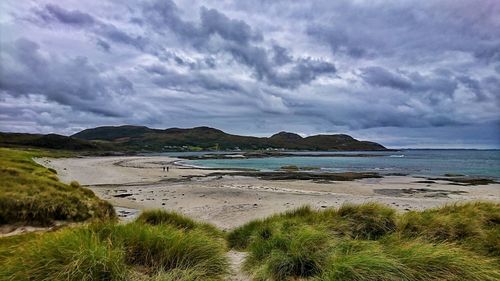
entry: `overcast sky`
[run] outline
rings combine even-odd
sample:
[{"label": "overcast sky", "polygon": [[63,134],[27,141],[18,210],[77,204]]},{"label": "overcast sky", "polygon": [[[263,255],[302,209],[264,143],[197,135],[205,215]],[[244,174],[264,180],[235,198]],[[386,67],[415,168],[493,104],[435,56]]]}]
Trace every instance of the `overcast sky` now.
[{"label": "overcast sky", "polygon": [[256,1],[177,0],[131,1],[114,0],[28,1],[7,0],[0,3],[0,131],[72,134],[88,127],[125,124],[145,125],[153,128],[211,126],[236,134],[266,136],[279,131],[290,131],[305,135],[321,133],[347,133],[357,138],[379,142],[389,147],[500,148],[500,1],[496,0],[397,0]]}]

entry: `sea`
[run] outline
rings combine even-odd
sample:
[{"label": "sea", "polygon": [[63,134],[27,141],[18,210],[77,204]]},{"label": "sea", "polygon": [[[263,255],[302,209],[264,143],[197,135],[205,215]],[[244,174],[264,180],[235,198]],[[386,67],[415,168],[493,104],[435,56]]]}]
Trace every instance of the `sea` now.
[{"label": "sea", "polygon": [[[426,149],[406,149],[408,150],[390,151],[315,152],[289,152],[298,156],[239,159],[218,159],[196,160],[182,160],[181,164],[207,168],[236,168],[253,169],[263,171],[272,171],[279,170],[282,166],[293,165],[300,167],[316,168],[313,172],[377,172],[381,174],[404,174],[416,176],[442,176],[446,174],[450,174],[500,179],[500,150],[448,150]],[[321,157],[299,156],[301,154],[330,154],[370,154],[378,157]],[[199,155],[212,152],[183,152],[181,153],[164,153],[163,155],[177,156],[186,155]]]}]

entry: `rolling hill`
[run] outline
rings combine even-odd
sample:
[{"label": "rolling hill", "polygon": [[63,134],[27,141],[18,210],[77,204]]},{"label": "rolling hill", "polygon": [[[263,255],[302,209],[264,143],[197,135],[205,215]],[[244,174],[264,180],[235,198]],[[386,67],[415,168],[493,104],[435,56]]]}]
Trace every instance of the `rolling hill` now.
[{"label": "rolling hill", "polygon": [[89,141],[109,142],[118,147],[136,151],[141,150],[154,151],[210,149],[229,150],[239,149],[244,150],[266,149],[268,148],[296,150],[335,150],[339,151],[352,150],[387,150],[384,146],[373,142],[357,140],[345,134],[323,135],[316,135],[303,138],[297,134],[286,132],[281,132],[269,137],[263,137],[243,136],[228,134],[220,130],[208,127],[198,127],[186,129],[176,128],[162,129],[153,129],[142,126],[124,125],[126,126],[105,126],[84,130],[71,136],[71,138]]}]

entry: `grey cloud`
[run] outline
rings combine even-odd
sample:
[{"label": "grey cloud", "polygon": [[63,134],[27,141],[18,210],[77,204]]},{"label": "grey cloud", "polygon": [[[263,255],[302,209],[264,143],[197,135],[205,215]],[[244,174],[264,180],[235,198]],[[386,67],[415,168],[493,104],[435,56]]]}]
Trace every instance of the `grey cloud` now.
[{"label": "grey cloud", "polygon": [[45,7],[49,15],[53,17],[59,21],[66,24],[75,25],[91,25],[95,23],[95,21],[93,17],[86,13],[81,12],[77,10],[70,11],[63,9],[57,5],[49,4]]},{"label": "grey cloud", "polygon": [[103,50],[107,52],[109,52],[111,48],[110,43],[109,45],[106,41],[99,38],[97,38],[96,44]]},{"label": "grey cloud", "polygon": [[[264,40],[262,34],[254,30],[245,21],[231,19],[214,9],[208,9],[203,6],[200,10],[200,26],[192,22],[184,21],[178,16],[179,10],[173,1],[154,1],[144,5],[143,12],[151,24],[157,28],[158,32],[163,33],[162,27],[168,27],[184,40],[191,43],[195,48],[205,51],[209,49],[210,37],[216,34],[227,41],[218,47],[218,48],[230,54],[239,62],[253,69],[256,78],[267,82],[275,86],[289,88],[295,88],[303,84],[309,83],[321,75],[335,73],[336,69],[332,63],[324,61],[298,58],[294,61],[285,48],[273,46],[274,57],[270,58],[272,51],[252,43]],[[286,62],[294,64],[290,73],[279,73],[277,68]]]},{"label": "grey cloud", "polygon": [[473,1],[458,1],[447,0],[438,2],[408,1],[387,3],[382,1],[369,4],[349,1],[325,1],[315,2],[309,7],[310,11],[322,8],[331,12],[319,14],[316,21],[309,21],[306,30],[308,35],[317,40],[328,44],[334,54],[350,56],[354,58],[369,57],[396,57],[402,60],[412,61],[423,60],[431,60],[444,54],[444,50],[468,53],[487,62],[492,62],[500,60],[499,43],[495,38],[500,38],[500,23],[498,19],[500,8],[498,1],[487,0]]},{"label": "grey cloud", "polygon": [[374,42],[363,36],[356,38],[353,36],[359,36],[359,34],[349,34],[341,28],[333,26],[326,26],[320,24],[316,25],[311,25],[307,27],[307,34],[312,37],[314,37],[329,44],[332,53],[336,55],[343,54],[357,58],[363,57],[368,55],[373,56],[375,52],[374,48],[378,47],[376,42]]},{"label": "grey cloud", "polygon": [[[254,44],[263,41],[262,33],[253,29],[243,20],[232,19],[217,10],[201,7],[199,13],[200,19],[198,23],[183,20],[179,15],[181,12],[173,1],[149,1],[142,5],[142,11],[144,18],[149,25],[153,27],[154,32],[165,34],[166,28],[175,33],[182,41],[187,42],[198,50],[205,52],[221,51],[231,54],[235,60],[253,69],[256,78],[264,81],[274,86],[288,88],[295,88],[311,82],[321,75],[335,73],[336,70],[333,63],[317,59],[301,58],[293,59],[286,48],[275,46],[271,49],[267,49]],[[113,42],[132,46],[140,50],[148,48],[148,52],[164,57],[161,47],[157,45],[151,45],[143,36],[133,36],[111,24],[106,23],[86,13],[76,10],[67,10],[56,5],[45,5],[45,13],[39,13],[45,22],[49,23],[54,21],[65,24],[74,25],[88,30]],[[174,55],[173,60],[180,65],[186,65],[193,69],[201,65],[186,61]],[[108,52],[111,48],[110,44],[98,38],[98,46]],[[220,45],[214,46],[210,40],[215,34],[224,40]],[[291,72],[287,73],[277,68],[285,64],[292,64]],[[213,67],[214,64],[208,61],[207,67]]]},{"label": "grey cloud", "polygon": [[200,35],[199,29],[192,23],[184,21],[178,16],[179,10],[174,2],[169,0],[164,1],[148,1],[143,4],[142,9],[143,18],[146,22],[154,27],[157,32],[163,33],[165,28],[168,28],[174,32],[186,38],[191,38],[191,40],[196,40]]},{"label": "grey cloud", "polygon": [[423,75],[417,72],[412,72],[407,75],[412,82],[412,90],[417,91],[429,91],[435,93],[443,93],[449,96],[453,95],[458,85],[457,81],[452,77],[444,77],[436,74],[432,75]]},{"label": "grey cloud", "polygon": [[227,79],[223,80],[217,78],[211,75],[197,72],[194,72],[189,75],[179,73],[160,65],[150,65],[143,68],[149,73],[156,74],[152,79],[153,83],[162,88],[178,90],[187,90],[194,92],[201,90],[204,91],[223,91],[246,92],[243,88],[236,83],[231,82]]},{"label": "grey cloud", "polygon": [[445,94],[449,96],[453,95],[458,86],[458,81],[471,90],[478,96],[480,93],[479,85],[474,80],[462,75],[458,77],[453,77],[450,73],[443,70],[439,70],[431,75],[423,75],[417,72],[406,72],[402,71],[396,72],[392,72],[382,67],[376,66],[359,69],[361,72],[360,77],[367,83],[374,86],[391,88],[410,93],[413,92],[431,92],[435,94],[440,93]]},{"label": "grey cloud", "polygon": [[[120,116],[119,110],[108,106],[113,103],[114,89],[93,65],[91,65],[86,57],[78,57],[64,60],[41,56],[40,47],[37,43],[21,37],[8,48],[6,55],[11,58],[12,64],[7,64],[0,78],[0,89],[15,96],[35,94],[41,95],[48,99],[64,105],[68,105],[77,110],[85,110],[107,116]],[[118,83],[118,89],[130,89],[131,85],[127,83],[120,77]]]},{"label": "grey cloud", "polygon": [[[393,145],[404,141],[395,131],[418,132],[410,135],[417,140],[428,131],[446,130],[446,134],[433,134],[445,144],[448,136],[470,138],[459,131],[465,127],[484,126],[485,130],[497,130],[500,118],[499,42],[500,34],[500,3],[495,0],[460,1],[348,1],[277,1],[257,0],[252,2],[199,0],[192,2],[154,1],[71,1],[40,0],[36,1],[7,1],[0,30],[5,36],[0,36],[0,129],[72,132],[90,126],[131,123],[158,127],[207,125],[238,133],[261,134],[284,130],[296,131],[308,134],[331,132],[389,132],[399,137],[389,143]],[[372,135],[365,135],[365,139],[378,140]],[[474,137],[481,143],[483,135]]]},{"label": "grey cloud", "polygon": [[293,61],[293,57],[289,54],[289,50],[283,47],[277,45],[273,45],[273,61],[275,65],[281,66],[285,64],[290,63]]},{"label": "grey cloud", "polygon": [[139,49],[143,49],[147,43],[146,44],[146,39],[140,36],[132,36],[110,24],[101,24],[97,26],[97,33],[105,37],[114,42],[133,46]]},{"label": "grey cloud", "polygon": [[286,88],[295,88],[303,84],[307,84],[314,80],[319,76],[328,74],[332,74],[336,73],[336,67],[331,63],[323,61],[310,59],[299,59],[290,71],[283,73],[273,73],[269,74],[269,78],[272,82],[272,84],[280,86]]},{"label": "grey cloud", "polygon": [[[43,10],[36,10],[36,14],[47,24],[55,23],[59,23],[74,26],[78,28],[85,29],[93,32],[99,36],[103,36],[109,40],[114,42],[133,46],[141,50],[146,44],[146,40],[140,36],[133,36],[119,29],[112,24],[105,23],[87,13],[76,10],[67,10],[55,4],[47,4]],[[98,38],[97,44],[106,51],[110,51],[110,44],[99,38]]]},{"label": "grey cloud", "polygon": [[464,75],[462,75],[457,77],[457,80],[461,82],[464,86],[474,93],[477,99],[480,100],[485,100],[486,98],[483,93],[483,91],[479,81],[476,80]]},{"label": "grey cloud", "polygon": [[259,33],[252,30],[250,26],[242,20],[238,20],[230,19],[225,15],[221,13],[214,9],[209,9],[202,7],[200,12],[201,24],[201,30],[203,30],[203,33],[208,35],[216,33],[226,40],[234,41],[240,44],[246,45],[251,41],[262,41],[262,34]]},{"label": "grey cloud", "polygon": [[407,90],[411,88],[411,82],[404,76],[392,73],[385,69],[381,67],[368,67],[361,70],[361,77],[368,83],[377,86],[394,88],[402,90]]}]

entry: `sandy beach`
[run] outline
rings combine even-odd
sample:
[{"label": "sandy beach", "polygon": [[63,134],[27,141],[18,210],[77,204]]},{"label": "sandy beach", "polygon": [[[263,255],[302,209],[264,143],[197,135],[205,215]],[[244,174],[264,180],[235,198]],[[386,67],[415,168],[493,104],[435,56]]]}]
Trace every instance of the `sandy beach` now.
[{"label": "sandy beach", "polygon": [[[292,209],[306,204],[318,208],[337,207],[344,203],[360,203],[374,201],[389,205],[401,211],[420,210],[458,201],[475,200],[500,201],[500,184],[465,186],[451,184],[447,181],[439,181],[429,182],[422,178],[407,176],[389,176],[382,178],[371,178],[352,181],[332,182],[316,182],[300,180],[277,181],[273,180],[261,180],[253,177],[233,176],[209,176],[215,172],[231,172],[218,170],[217,171],[180,166],[174,163],[180,159],[169,157],[135,157],[95,157],[51,159],[45,158],[35,159],[38,163],[57,170],[59,178],[64,182],[76,181],[92,189],[98,196],[111,202],[125,219],[130,219],[144,209],[160,208],[177,211],[203,221],[209,222],[224,229],[230,229],[257,218],[263,218],[274,213]],[[170,171],[164,173],[163,168],[168,166]]]}]

